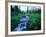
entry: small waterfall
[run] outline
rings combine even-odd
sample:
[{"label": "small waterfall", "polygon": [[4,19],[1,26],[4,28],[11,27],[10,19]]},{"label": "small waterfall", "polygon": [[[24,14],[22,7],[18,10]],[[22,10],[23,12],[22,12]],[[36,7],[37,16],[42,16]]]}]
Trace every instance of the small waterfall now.
[{"label": "small waterfall", "polygon": [[29,16],[24,16],[24,17],[20,19],[20,23],[18,25],[13,31],[23,31],[27,30],[27,24],[29,20]]}]

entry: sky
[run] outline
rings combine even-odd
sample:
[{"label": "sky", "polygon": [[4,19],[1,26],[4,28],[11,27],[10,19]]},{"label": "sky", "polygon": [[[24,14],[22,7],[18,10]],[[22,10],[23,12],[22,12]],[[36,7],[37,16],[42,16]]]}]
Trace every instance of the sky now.
[{"label": "sky", "polygon": [[[34,10],[37,10],[41,8],[40,6],[28,6],[28,10],[32,10],[30,11]],[[22,11],[25,11],[26,12],[27,10],[27,6],[22,6],[18,6],[18,9],[20,7],[21,12]],[[14,9],[15,6],[16,5],[12,6]]]},{"label": "sky", "polygon": [[[32,10],[30,11],[34,10],[37,10],[41,8],[40,6],[28,6],[28,10]],[[27,11],[27,6],[20,6],[20,10],[23,11]]]},{"label": "sky", "polygon": [[27,6],[20,6],[20,10],[23,11],[27,11]]}]

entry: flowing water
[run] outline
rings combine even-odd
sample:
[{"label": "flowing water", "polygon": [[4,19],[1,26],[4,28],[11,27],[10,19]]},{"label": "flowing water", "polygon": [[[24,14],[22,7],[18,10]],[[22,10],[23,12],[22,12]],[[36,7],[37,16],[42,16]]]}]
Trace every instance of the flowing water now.
[{"label": "flowing water", "polygon": [[29,16],[24,16],[24,17],[20,19],[20,23],[18,25],[13,31],[25,31],[29,28],[27,28],[27,24],[29,20]]}]

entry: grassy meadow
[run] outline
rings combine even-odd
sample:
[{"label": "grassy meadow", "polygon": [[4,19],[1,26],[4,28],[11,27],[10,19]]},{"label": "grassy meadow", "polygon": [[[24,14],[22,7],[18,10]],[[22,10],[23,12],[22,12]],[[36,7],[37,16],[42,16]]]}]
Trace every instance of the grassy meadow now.
[{"label": "grassy meadow", "polygon": [[[11,5],[11,31],[13,31],[13,29],[17,27],[20,22],[20,19],[24,16],[29,16],[30,20],[27,25],[29,31],[30,30],[40,30],[41,28],[41,9],[29,11],[27,10],[26,12],[22,11],[17,7],[19,6],[15,6],[13,9]],[[28,9],[28,8],[27,7],[27,9]]]}]

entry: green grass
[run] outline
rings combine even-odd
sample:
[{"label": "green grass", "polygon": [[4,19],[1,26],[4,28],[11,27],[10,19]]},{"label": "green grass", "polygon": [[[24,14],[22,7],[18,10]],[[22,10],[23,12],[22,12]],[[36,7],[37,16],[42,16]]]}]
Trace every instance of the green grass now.
[{"label": "green grass", "polygon": [[41,15],[37,13],[33,13],[29,14],[31,13],[21,14],[20,12],[20,14],[12,16],[11,17],[11,30],[13,30],[16,26],[17,28],[17,25],[21,22],[19,20],[24,16],[29,16],[30,17],[30,21],[28,23],[29,30],[36,30],[40,29],[41,23]]}]

